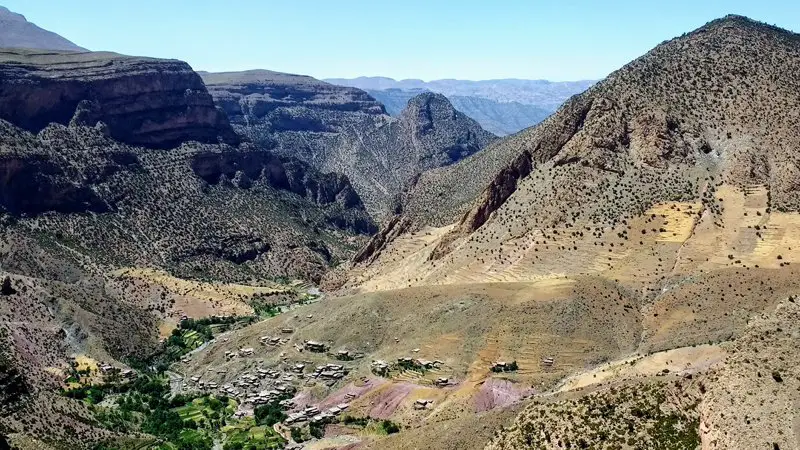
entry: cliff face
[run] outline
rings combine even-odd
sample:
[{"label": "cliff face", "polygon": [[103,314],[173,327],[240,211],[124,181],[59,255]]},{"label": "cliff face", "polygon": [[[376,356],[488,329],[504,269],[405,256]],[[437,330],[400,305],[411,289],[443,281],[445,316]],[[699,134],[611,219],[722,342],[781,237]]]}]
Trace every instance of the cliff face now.
[{"label": "cliff face", "polygon": [[[255,182],[264,181],[274,188],[290,192],[321,206],[335,203],[344,208],[363,208],[361,201],[345,176],[334,173],[322,174],[301,161],[290,158],[280,158],[265,151],[208,152],[196,155],[191,162],[192,168],[197,175],[210,184],[227,184],[246,189],[252,186]],[[375,232],[374,227],[369,227],[362,232]]]},{"label": "cliff face", "polygon": [[110,137],[125,143],[153,148],[173,148],[187,141],[237,143],[237,138],[223,112],[217,109],[199,77],[188,64],[178,61],[131,57],[110,53],[71,53],[28,50],[2,50],[0,54],[0,117],[28,131],[37,132],[51,123],[85,125],[92,126],[99,122],[106,123]]},{"label": "cliff face", "polygon": [[[307,76],[286,74],[263,70],[223,73],[200,73],[218,105],[224,109],[233,124],[246,125],[252,119],[265,119],[276,109],[288,107],[304,107],[312,110],[325,111],[360,112],[368,114],[385,114],[384,107],[366,93],[356,88],[348,88],[331,85]],[[283,123],[276,126],[278,130],[301,130],[321,131],[334,129],[323,126],[316,128],[306,123],[290,124]]]},{"label": "cliff face", "polygon": [[331,85],[309,77],[264,71],[202,75],[217,104],[227,112],[237,132],[262,148],[267,148],[279,155],[298,158],[322,172],[344,173],[350,180],[372,216],[380,220],[390,211],[395,197],[422,171],[450,164],[478,151],[495,137],[473,121],[455,110],[446,98],[440,95],[425,93],[411,100],[407,109],[397,118],[389,117],[382,105],[359,89]]},{"label": "cliff face", "polygon": [[299,160],[277,156],[246,143],[238,147],[191,143],[168,151],[130,146],[109,138],[104,127],[50,125],[35,135],[0,119],[0,227],[38,233],[79,244],[96,262],[114,267],[142,264],[168,269],[177,274],[195,277],[198,270],[218,279],[236,279],[257,273],[263,276],[299,276],[317,280],[331,262],[349,258],[355,245],[377,230],[345,175],[322,174]]}]

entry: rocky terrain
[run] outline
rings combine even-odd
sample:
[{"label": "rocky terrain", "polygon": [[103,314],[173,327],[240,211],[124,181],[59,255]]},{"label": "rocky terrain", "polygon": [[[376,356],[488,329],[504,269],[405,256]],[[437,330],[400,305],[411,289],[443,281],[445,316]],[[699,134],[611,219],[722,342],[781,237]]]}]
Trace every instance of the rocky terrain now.
[{"label": "rocky terrain", "polygon": [[321,172],[296,158],[277,155],[248,143],[240,144],[223,111],[216,108],[200,77],[185,63],[108,54],[2,50],[0,92],[0,274],[0,382],[3,386],[0,433],[13,435],[13,445],[37,448],[75,443],[86,445],[121,436],[120,429],[102,425],[96,411],[60,392],[84,377],[89,384],[134,365],[147,372],[147,364],[172,362],[163,342],[187,318],[215,319],[228,328],[273,313],[275,307],[313,297],[305,287],[355,251],[377,229],[346,175]]},{"label": "rocky terrain", "polygon": [[[726,212],[712,192],[730,187],[748,195],[765,188],[770,202],[763,206],[775,212],[796,211],[798,198],[792,179],[794,154],[785,145],[797,137],[790,131],[798,119],[792,111],[790,95],[797,81],[781,74],[795,66],[796,36],[734,16],[714,22],[688,35],[669,41],[614,73],[582,95],[575,97],[539,126],[494,144],[489,149],[450,167],[427,172],[419,179],[404,205],[405,215],[419,226],[458,223],[448,238],[475,232],[493,234],[496,244],[509,239],[508,232],[499,235],[482,226],[509,228],[517,236],[556,225],[574,227],[582,224],[609,227],[622,223],[665,201],[702,202],[701,217],[706,218]],[[776,49],[775,61],[766,61],[758,56],[764,46]],[[543,208],[555,212],[549,217],[522,219]],[[580,200],[588,197],[605,199],[589,205]],[[775,110],[788,111],[765,121]],[[737,46],[741,41],[750,41],[743,47]]]},{"label": "rocky terrain", "polygon": [[[571,100],[540,125],[497,142],[457,164],[424,173],[404,198],[402,209],[357,256],[353,268],[343,276],[329,274],[330,285],[365,294],[393,289],[459,288],[500,283],[571,283],[586,276],[601,277],[641,301],[642,333],[634,358],[652,358],[660,352],[684,351],[701,344],[725,342],[725,353],[752,340],[747,323],[762,314],[772,315],[778,303],[797,294],[792,275],[798,256],[798,194],[795,179],[798,117],[793,106],[800,39],[795,34],[738,16],[727,16],[659,46]],[[786,383],[770,377],[772,365],[783,380],[784,362],[765,355],[753,370],[739,359],[739,352],[682,362],[680,372],[700,378],[702,382],[630,376],[631,359],[602,365],[562,387],[566,403],[551,404],[544,397],[494,438],[490,448],[564,448],[565,443],[592,448],[649,447],[653,439],[670,448],[795,448],[798,440],[787,424],[797,408],[791,397],[780,394]],[[646,404],[631,404],[631,384],[648,378]],[[754,413],[745,418],[722,406],[744,401]],[[648,409],[671,397],[685,399],[647,413]],[[674,359],[665,356],[663,376],[674,373]],[[610,404],[619,405],[613,414],[596,415]],[[659,373],[658,365],[647,363],[651,376]],[[643,432],[633,433],[619,426],[626,423]],[[776,340],[786,329],[775,324]]]},{"label": "rocky terrain", "polygon": [[235,73],[201,74],[216,102],[225,110],[238,133],[250,141],[279,155],[295,157],[324,172],[342,173],[348,177],[372,216],[379,221],[392,210],[395,198],[417,175],[428,169],[448,165],[477,152],[495,138],[474,121],[457,111],[443,96],[424,93],[410,100],[406,109],[396,118],[387,115],[382,105],[361,90],[336,86],[309,77],[264,71]]},{"label": "rocky terrain", "polygon": [[237,143],[237,138],[223,113],[217,110],[200,77],[184,62],[125,56],[111,53],[74,53],[33,50],[0,50],[0,118],[26,130],[36,133],[52,123],[93,126],[102,121],[113,139],[129,144],[153,148],[171,148],[189,140],[207,143]]},{"label": "rocky terrain", "polygon": [[23,15],[15,13],[0,5],[0,48],[16,48],[39,49],[57,50],[78,52],[87,50],[52,32],[43,29],[32,23],[27,21]]},{"label": "rocky terrain", "polygon": [[474,119],[485,129],[499,136],[509,135],[537,124],[554,112],[566,100],[571,96],[582,92],[592,85],[594,81],[562,82],[553,82],[542,80],[490,80],[478,81],[456,80],[437,80],[426,82],[419,80],[396,80],[380,77],[362,77],[353,79],[330,79],[325,81],[338,85],[356,87],[364,90],[384,104],[391,115],[397,115],[405,106],[408,100],[419,93],[427,91],[440,93],[446,96],[457,110]]}]

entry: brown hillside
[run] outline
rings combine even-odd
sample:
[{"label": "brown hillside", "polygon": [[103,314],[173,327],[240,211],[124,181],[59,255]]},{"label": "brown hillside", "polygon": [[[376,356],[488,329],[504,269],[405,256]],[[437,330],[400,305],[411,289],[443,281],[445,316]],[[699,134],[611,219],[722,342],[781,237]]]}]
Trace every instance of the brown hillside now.
[{"label": "brown hillside", "polygon": [[[726,265],[729,253],[743,264],[778,266],[778,252],[791,259],[795,212],[800,204],[796,183],[799,109],[795,105],[800,82],[794,74],[800,61],[800,37],[738,16],[728,16],[659,46],[569,102],[543,124],[492,145],[483,152],[453,166],[424,174],[408,196],[401,221],[412,232],[400,234],[375,263],[366,266],[366,278],[381,284],[371,270],[378,273],[413,255],[412,268],[402,270],[403,281],[394,276],[393,285],[454,282],[460,272],[471,281],[522,280],[575,271],[602,272],[616,267],[629,276],[632,262],[641,258],[642,250],[659,253],[661,267],[638,267],[653,281],[674,271],[687,272],[706,265],[705,256],[714,267]],[[372,251],[360,259],[370,260],[386,246],[372,245]],[[423,246],[419,241],[426,235],[438,236]],[[684,256],[681,247],[692,247],[693,257]]]}]

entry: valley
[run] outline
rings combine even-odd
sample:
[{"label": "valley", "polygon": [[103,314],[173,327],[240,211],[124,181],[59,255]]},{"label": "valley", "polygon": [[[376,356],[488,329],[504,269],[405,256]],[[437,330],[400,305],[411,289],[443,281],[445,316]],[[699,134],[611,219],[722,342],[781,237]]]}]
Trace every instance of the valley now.
[{"label": "valley", "polygon": [[[54,47],[0,48],[0,448],[41,449],[557,449],[800,449],[800,353],[800,216],[798,107],[800,39],[795,33],[732,14],[665,42],[597,82],[548,88],[553,114],[507,137],[461,108],[458,95],[478,94],[508,106],[509,91],[487,83],[414,82],[364,78],[323,80],[275,71],[199,72],[181,61]],[[7,39],[34,25],[0,8],[0,19],[21,23]],[[401,107],[380,102],[387,90],[403,89]],[[516,97],[529,102],[539,94],[526,90]],[[538,83],[506,80],[518,89]]]}]

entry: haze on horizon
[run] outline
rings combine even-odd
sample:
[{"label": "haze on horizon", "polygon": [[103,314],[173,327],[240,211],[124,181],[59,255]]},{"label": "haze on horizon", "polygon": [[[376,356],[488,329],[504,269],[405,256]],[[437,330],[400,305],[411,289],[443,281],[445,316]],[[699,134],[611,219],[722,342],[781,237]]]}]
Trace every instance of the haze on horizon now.
[{"label": "haze on horizon", "polygon": [[800,30],[800,4],[783,1],[697,1],[677,0],[656,8],[645,2],[626,0],[601,3],[579,1],[566,5],[561,2],[513,0],[498,4],[473,0],[446,2],[407,1],[400,4],[357,0],[330,2],[284,2],[245,0],[224,3],[208,0],[113,2],[93,0],[56,1],[48,0],[2,0],[1,4],[40,26],[92,50],[106,50],[127,54],[186,60],[197,70],[224,71],[263,69],[310,75],[319,78],[352,78],[362,76],[383,76],[398,79],[541,79],[561,81],[599,79],[666,39],[728,14],[739,14],[795,31]]}]

